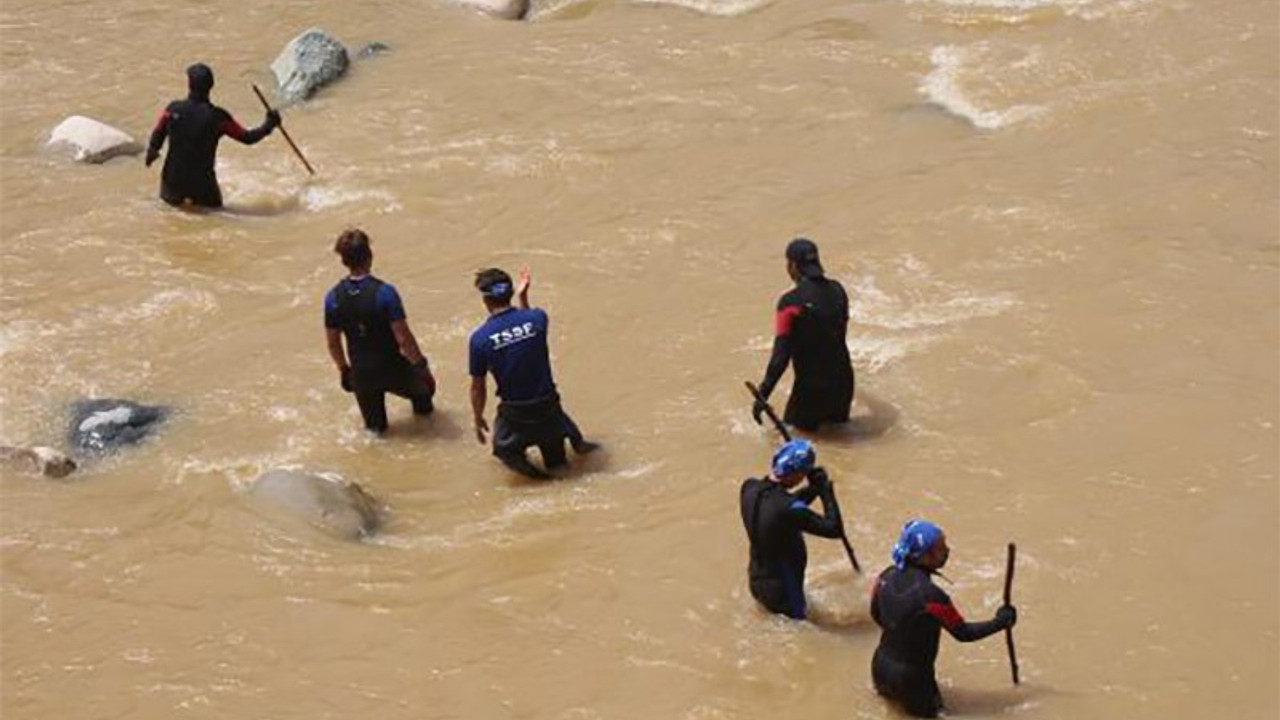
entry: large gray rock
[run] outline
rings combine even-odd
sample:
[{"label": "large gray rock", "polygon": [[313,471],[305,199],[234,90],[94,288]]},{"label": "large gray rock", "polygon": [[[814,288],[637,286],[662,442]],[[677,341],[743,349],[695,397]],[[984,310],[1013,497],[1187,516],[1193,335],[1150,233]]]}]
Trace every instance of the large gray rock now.
[{"label": "large gray rock", "polygon": [[530,0],[453,0],[457,4],[476,9],[488,15],[499,18],[515,20],[525,18],[530,9]]},{"label": "large gray rock", "polygon": [[256,478],[248,488],[247,496],[251,502],[260,507],[285,513],[339,538],[355,540],[375,533],[381,523],[377,501],[359,485],[344,479],[288,469],[273,469]]},{"label": "large gray rock", "polygon": [[120,447],[136,443],[153,433],[168,414],[168,408],[147,406],[120,399],[96,399],[76,402],[68,437],[72,452],[83,455],[103,455],[114,451]]},{"label": "large gray rock", "polygon": [[66,148],[71,150],[76,161],[88,163],[102,163],[114,157],[124,155],[136,155],[142,152],[142,145],[125,132],[99,121],[83,116],[73,115],[65,119],[52,130],[46,145],[57,148]]},{"label": "large gray rock", "polygon": [[349,66],[348,52],[343,44],[322,30],[313,27],[291,40],[271,66],[278,85],[277,94],[285,103],[294,102],[309,97],[319,88],[341,77]]}]

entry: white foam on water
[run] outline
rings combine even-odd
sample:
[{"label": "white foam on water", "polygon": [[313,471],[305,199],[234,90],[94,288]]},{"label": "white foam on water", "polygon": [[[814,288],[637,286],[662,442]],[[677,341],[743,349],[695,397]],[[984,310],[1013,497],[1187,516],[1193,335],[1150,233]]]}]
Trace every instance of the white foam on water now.
[{"label": "white foam on water", "polygon": [[1003,109],[983,108],[965,92],[964,78],[974,75],[982,76],[981,68],[974,68],[978,63],[981,47],[973,48],[946,45],[933,48],[929,57],[934,67],[920,82],[917,90],[932,102],[951,113],[967,120],[976,127],[987,130],[996,130],[1035,117],[1043,112],[1044,108],[1032,105],[1016,105]]},{"label": "white foam on water", "polygon": [[301,193],[300,201],[305,208],[312,211],[337,207],[363,202],[381,203],[379,213],[389,213],[401,210],[403,206],[392,193],[383,190],[355,189],[339,187],[326,187],[312,186],[304,189]]},{"label": "white foam on water", "polygon": [[635,0],[636,4],[657,5],[673,5],[708,15],[727,17],[746,14],[771,4],[774,0]]}]

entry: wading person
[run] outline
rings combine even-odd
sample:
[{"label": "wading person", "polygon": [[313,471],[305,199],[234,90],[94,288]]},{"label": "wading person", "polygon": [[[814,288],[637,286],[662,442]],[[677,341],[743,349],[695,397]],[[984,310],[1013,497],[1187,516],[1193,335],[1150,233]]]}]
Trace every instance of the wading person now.
[{"label": "wading person", "polygon": [[941,630],[945,628],[955,639],[964,642],[980,640],[1014,625],[1018,615],[1012,605],[1001,606],[991,621],[967,623],[944,592],[933,583],[932,576],[947,563],[949,552],[944,532],[931,522],[914,519],[905,525],[892,553],[894,564],[879,575],[871,600],[871,615],[883,631],[872,661],[873,682],[879,694],[900,703],[911,716],[934,718],[944,706],[934,672]]},{"label": "wading person", "polygon": [[854,374],[845,339],[848,321],[848,298],[840,282],[825,277],[819,259],[817,246],[810,240],[798,238],[786,247],[787,272],[796,286],[781,296],[777,304],[775,319],[775,334],[771,356],[759,388],[762,399],[756,402],[751,413],[758,425],[767,399],[789,365],[794,368],[794,381],[783,419],[788,424],[805,431],[815,431],[824,423],[842,423],[848,421],[854,394]]},{"label": "wading person", "polygon": [[[470,395],[477,441],[484,444],[489,427],[484,416],[487,397],[487,375],[491,373],[495,378],[499,400],[492,436],[493,454],[511,469],[525,476],[541,479],[551,477],[545,471],[532,464],[526,455],[528,447],[537,446],[547,470],[566,464],[565,439],[579,455],[594,450],[597,445],[584,439],[574,422],[562,408],[550,365],[547,336],[549,318],[543,309],[530,308],[527,297],[531,279],[527,270],[521,270],[518,284],[503,270],[491,268],[476,273],[475,286],[480,292],[489,317],[471,336],[469,344]],[[512,296],[518,298],[519,307],[512,307]]]},{"label": "wading person", "polygon": [[[763,479],[751,478],[743,482],[740,491],[740,506],[742,518],[750,544],[749,585],[752,596],[769,611],[797,619],[805,619],[807,611],[804,584],[807,562],[807,549],[803,535],[807,533],[827,538],[841,538],[843,531],[840,510],[830,481],[823,468],[815,467],[816,453],[812,445],[805,440],[793,440],[783,445],[773,456],[770,474]],[[822,498],[823,514],[816,514],[809,506],[816,498]],[[807,479],[807,486],[795,492],[789,491]]]},{"label": "wading person", "polygon": [[211,103],[209,96],[214,84],[213,72],[208,66],[198,63],[187,68],[189,94],[186,99],[171,102],[161,114],[151,134],[145,159],[148,168],[159,156],[161,147],[168,140],[169,146],[162,171],[160,197],[171,205],[180,206],[186,203],[209,208],[220,208],[223,202],[215,170],[217,147],[221,137],[227,136],[247,145],[255,144],[272,133],[280,123],[278,111],[270,110],[261,126],[246,131],[226,110]]},{"label": "wading person", "polygon": [[343,389],[354,393],[367,430],[380,434],[387,430],[385,394],[389,392],[410,400],[415,416],[432,413],[436,384],[424,355],[407,323],[405,310],[396,289],[371,274],[373,256],[368,235],[359,229],[348,229],[338,237],[334,248],[350,274],[335,285],[325,297],[324,312],[328,351],[338,370]]}]

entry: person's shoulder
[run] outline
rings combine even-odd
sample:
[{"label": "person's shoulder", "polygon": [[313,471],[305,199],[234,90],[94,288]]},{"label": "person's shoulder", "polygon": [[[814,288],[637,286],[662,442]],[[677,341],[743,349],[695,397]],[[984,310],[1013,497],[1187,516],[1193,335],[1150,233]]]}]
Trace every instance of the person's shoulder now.
[{"label": "person's shoulder", "polygon": [[790,306],[800,304],[799,297],[799,286],[793,286],[781,294],[777,302],[777,308],[780,310]]}]

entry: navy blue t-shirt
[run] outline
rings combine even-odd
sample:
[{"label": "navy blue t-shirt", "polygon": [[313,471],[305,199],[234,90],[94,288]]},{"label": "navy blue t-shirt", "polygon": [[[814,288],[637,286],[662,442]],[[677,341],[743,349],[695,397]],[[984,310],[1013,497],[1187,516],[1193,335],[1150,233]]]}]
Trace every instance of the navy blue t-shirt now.
[{"label": "navy blue t-shirt", "polygon": [[[340,329],[340,322],[336,316],[338,308],[337,292],[359,293],[373,275],[367,275],[358,279],[344,278],[327,293],[324,302],[325,327],[331,329]],[[406,314],[401,299],[394,286],[384,281],[378,292],[376,299],[376,307],[380,314],[389,322],[406,319]]]},{"label": "navy blue t-shirt", "polygon": [[513,308],[492,316],[472,334],[470,340],[469,365],[471,377],[482,377],[488,372],[493,372],[497,385],[497,394],[503,401],[516,402],[536,400],[551,396],[556,390],[551,371],[547,341],[548,315],[539,308],[525,309]]}]

